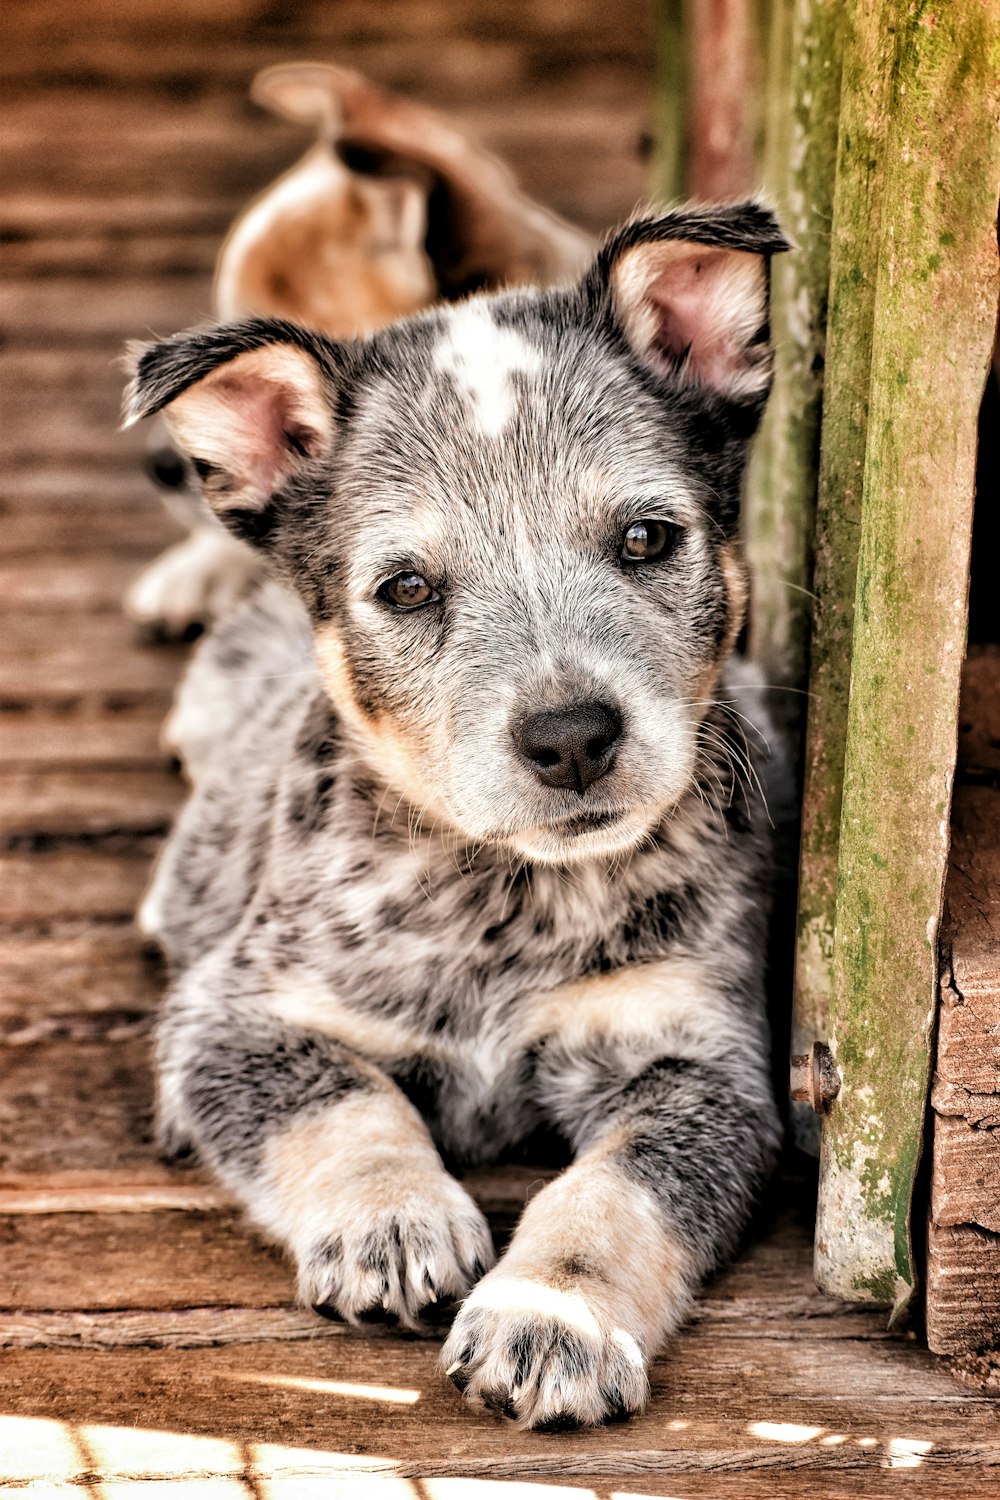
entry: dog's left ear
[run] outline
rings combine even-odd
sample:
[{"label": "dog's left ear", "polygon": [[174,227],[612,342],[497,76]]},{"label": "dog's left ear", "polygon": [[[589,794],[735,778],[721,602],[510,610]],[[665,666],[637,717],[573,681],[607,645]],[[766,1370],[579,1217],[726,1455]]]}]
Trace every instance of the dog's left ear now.
[{"label": "dog's left ear", "polygon": [[180,448],[190,457],[200,478],[205,498],[223,521],[244,532],[249,518],[264,511],[301,466],[330,454],[335,431],[330,375],[318,342],[302,329],[273,320],[256,320],[190,333],[132,351],[133,375],[125,399],[125,425],[161,411]]},{"label": "dog's left ear", "polygon": [[790,248],[772,212],[753,202],[690,208],[627,224],[606,243],[591,274],[611,301],[612,316],[637,357],[651,372],[697,388],[738,406],[760,406],[770,387],[772,363],[768,321],[770,256]]}]

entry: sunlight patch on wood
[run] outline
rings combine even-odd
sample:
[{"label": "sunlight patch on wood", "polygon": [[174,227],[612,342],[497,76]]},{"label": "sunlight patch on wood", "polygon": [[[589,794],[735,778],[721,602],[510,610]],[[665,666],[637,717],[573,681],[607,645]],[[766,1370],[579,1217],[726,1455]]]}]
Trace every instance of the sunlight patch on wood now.
[{"label": "sunlight patch on wood", "polygon": [[213,1437],[131,1427],[90,1424],[78,1426],[75,1430],[79,1443],[94,1469],[112,1476],[123,1475],[174,1479],[207,1476],[238,1480],[246,1465],[236,1443]]},{"label": "sunlight patch on wood", "polygon": [[612,1492],[609,1497],[609,1500],[681,1500],[681,1497],[673,1496],[666,1497],[662,1496],[659,1497],[649,1494],[630,1491],[628,1492]]},{"label": "sunlight patch on wood", "polygon": [[412,1405],[421,1399],[421,1390],[404,1388],[287,1376],[234,1373],[228,1378],[249,1383],[307,1391],[336,1396],[345,1396],[391,1403]]},{"label": "sunlight patch on wood", "polygon": [[[521,1480],[476,1480],[464,1478],[424,1479],[422,1489],[426,1500],[558,1500],[598,1500],[594,1490]],[[630,1497],[630,1500],[641,1500],[641,1497]]]},{"label": "sunlight patch on wood", "polygon": [[327,1451],[301,1447],[290,1447],[279,1444],[262,1443],[252,1445],[250,1449],[255,1469],[260,1472],[261,1477],[273,1473],[289,1472],[297,1476],[346,1476],[363,1473],[367,1475],[381,1473],[389,1477],[399,1464],[389,1458],[377,1456]]},{"label": "sunlight patch on wood", "polygon": [[80,1472],[82,1456],[66,1423],[55,1420],[0,1415],[0,1478],[4,1481],[38,1479],[68,1479]]},{"label": "sunlight patch on wood", "polygon": [[262,1500],[422,1500],[425,1493],[416,1483],[396,1476],[351,1473],[345,1470],[313,1470],[307,1474],[297,1469],[293,1472],[253,1476]]},{"label": "sunlight patch on wood", "polygon": [[812,1440],[824,1434],[825,1428],[791,1423],[762,1421],[749,1424],[747,1430],[751,1435],[771,1441],[790,1443],[804,1443]]},{"label": "sunlight patch on wood", "polygon": [[893,1438],[887,1443],[888,1459],[888,1468],[917,1468],[921,1466],[925,1454],[931,1451],[934,1445],[929,1441],[904,1438]]}]

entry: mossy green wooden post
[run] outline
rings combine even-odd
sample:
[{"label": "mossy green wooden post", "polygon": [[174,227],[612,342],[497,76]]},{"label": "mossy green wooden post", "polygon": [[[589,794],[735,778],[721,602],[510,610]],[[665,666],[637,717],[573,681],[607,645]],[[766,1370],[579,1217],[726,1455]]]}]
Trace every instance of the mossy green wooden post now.
[{"label": "mossy green wooden post", "polygon": [[[837,1295],[907,1303],[914,1281],[909,1216],[923,1123],[938,981],[938,926],[947,856],[960,670],[964,651],[977,415],[992,345],[998,296],[997,204],[1000,175],[1000,7],[992,0],[860,0],[853,11],[845,49],[834,237],[843,296],[831,304],[831,346],[836,329],[850,381],[831,368],[824,417],[824,466],[838,464],[853,506],[860,486],[860,512],[830,991],[830,1040],[844,1085],[823,1126],[816,1266],[819,1285]],[[850,558],[831,561],[829,635],[846,645]]]},{"label": "mossy green wooden post", "polygon": [[[801,250],[776,264],[773,319],[778,358],[774,395],[754,460],[747,505],[747,540],[756,576],[751,628],[754,650],[778,689],[799,687],[805,670],[810,566],[814,561],[796,994],[797,1041],[829,1041],[842,1075],[842,1089],[824,1122],[815,1266],[821,1287],[842,1296],[906,1303],[913,1285],[909,1214],[923,1122],[937,988],[937,932],[945,868],[965,623],[977,413],[992,342],[998,292],[996,230],[1000,143],[1000,4],[995,0],[777,0],[770,8],[766,182]],[[817,481],[815,449],[823,397]],[[781,715],[794,738],[796,714]]]},{"label": "mossy green wooden post", "polygon": [[828,161],[831,200],[828,314],[825,357],[823,422],[817,490],[813,578],[814,603],[809,656],[809,694],[803,768],[803,804],[794,1007],[793,1052],[804,1053],[812,1041],[829,1039],[842,789],[852,651],[852,632],[871,368],[876,279],[882,248],[882,207],[887,184],[886,163],[893,74],[893,33],[872,4],[836,6],[837,44],[842,60],[834,165]]},{"label": "mossy green wooden post", "polygon": [[[776,349],[775,380],[765,419],[754,449],[747,486],[744,533],[754,583],[750,611],[750,649],[772,687],[771,702],[797,767],[805,705],[823,380],[844,13],[840,0],[780,0],[771,7],[766,33],[767,83],[763,180],[796,250],[775,260],[772,269],[772,332]],[[792,1024],[792,1053],[804,1053],[815,1039],[826,1037],[828,983],[798,985]],[[817,1116],[805,1105],[793,1105],[793,1130],[799,1145],[818,1153],[819,1129]],[[808,892],[812,882],[807,822],[803,887]],[[846,663],[843,706],[846,718]],[[832,899],[828,918],[832,934]]]},{"label": "mossy green wooden post", "polygon": [[797,738],[806,673],[814,518],[829,268],[829,254],[840,79],[841,0],[780,0],[770,8],[763,181],[796,251],[776,258],[772,266],[772,334],[776,349],[775,378],[766,416],[755,446],[748,483],[745,536],[754,582],[750,621],[751,650],[776,688],[774,708],[784,728]]}]

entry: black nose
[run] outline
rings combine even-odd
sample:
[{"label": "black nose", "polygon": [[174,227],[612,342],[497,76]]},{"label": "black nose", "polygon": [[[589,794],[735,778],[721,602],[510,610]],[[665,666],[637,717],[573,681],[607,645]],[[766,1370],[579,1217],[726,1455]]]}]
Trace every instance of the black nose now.
[{"label": "black nose", "polygon": [[615,747],[622,732],[622,719],[617,709],[593,699],[567,708],[540,711],[523,718],[515,732],[517,747],[540,781],[547,786],[572,788],[581,793],[612,768]]}]

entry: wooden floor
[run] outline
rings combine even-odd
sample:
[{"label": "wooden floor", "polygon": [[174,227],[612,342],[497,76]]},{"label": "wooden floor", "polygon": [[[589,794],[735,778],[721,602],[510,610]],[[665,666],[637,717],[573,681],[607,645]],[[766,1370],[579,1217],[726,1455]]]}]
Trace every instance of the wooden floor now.
[{"label": "wooden floor", "polygon": [[[172,331],[208,313],[211,265],[220,236],[241,202],[293,159],[305,141],[244,102],[252,72],[270,62],[312,55],[348,63],[446,108],[511,161],[531,190],[595,230],[627,212],[646,189],[639,142],[650,126],[651,8],[639,0],[498,0],[490,4],[251,0],[9,1],[0,75],[3,102],[2,435],[0,734],[0,1213],[0,1483],[10,1495],[187,1495],[302,1500],[311,1494],[393,1500],[523,1500],[548,1494],[755,1497],[978,1495],[1000,1484],[1000,1419],[995,1404],[964,1391],[915,1340],[885,1333],[882,1315],[819,1298],[810,1281],[811,1185],[794,1174],[777,1189],[750,1248],[702,1299],[694,1325],[656,1367],[651,1412],[630,1425],[579,1435],[525,1436],[472,1412],[433,1373],[436,1345],[345,1333],[294,1307],[288,1271],[197,1173],[161,1165],[150,1142],[149,1026],[162,978],[134,935],[130,915],[182,790],[156,738],[185,650],[139,643],[118,610],[125,581],[174,534],[138,472],[142,436],[117,434],[118,356],[125,338]],[[499,1231],[508,1230],[536,1175],[502,1172],[473,1182]]]}]

